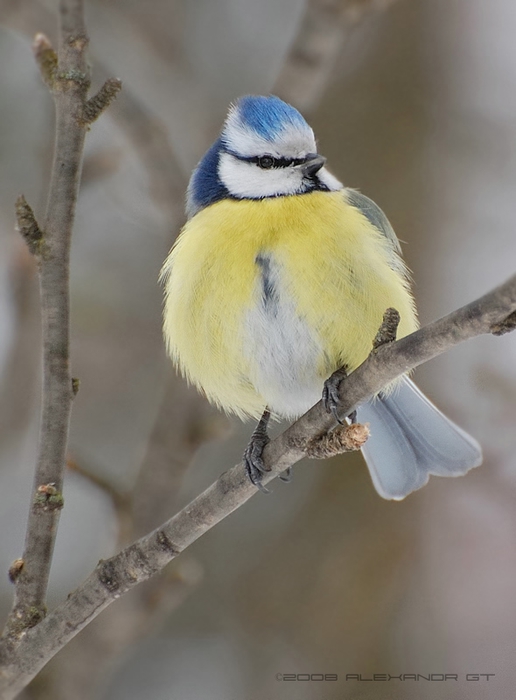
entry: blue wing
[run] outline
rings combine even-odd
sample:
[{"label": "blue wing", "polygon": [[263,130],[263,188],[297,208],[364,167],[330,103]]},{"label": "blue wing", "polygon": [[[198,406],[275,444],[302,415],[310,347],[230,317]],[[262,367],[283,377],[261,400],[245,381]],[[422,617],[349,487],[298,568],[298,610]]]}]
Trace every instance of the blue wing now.
[{"label": "blue wing", "polygon": [[[459,476],[482,463],[482,452],[478,443],[469,435],[440,412],[419,390],[413,382],[405,376],[390,394],[380,394],[374,399],[359,407],[357,413],[359,423],[369,422],[371,426],[371,435],[362,450],[375,487],[379,494],[385,498],[399,500],[426,484],[431,474],[442,476]],[[400,256],[401,248],[395,233],[383,211],[369,198],[355,190],[346,189],[345,193],[348,203],[360,210],[372,225],[386,237],[392,251],[391,266],[396,270],[406,274],[406,270]]]},{"label": "blue wing", "polygon": [[384,213],[376,203],[366,196],[356,190],[346,188],[345,192],[348,203],[361,211],[363,215],[367,218],[372,225],[385,235],[388,240],[397,254],[401,254],[401,249],[399,241],[389,221]]}]

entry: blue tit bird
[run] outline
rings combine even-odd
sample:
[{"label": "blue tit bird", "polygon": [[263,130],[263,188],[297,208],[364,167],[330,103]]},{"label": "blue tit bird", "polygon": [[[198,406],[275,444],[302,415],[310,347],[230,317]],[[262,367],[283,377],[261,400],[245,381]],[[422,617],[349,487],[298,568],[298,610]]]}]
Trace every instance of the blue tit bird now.
[{"label": "blue tit bird", "polygon": [[[263,490],[261,453],[266,443],[269,416],[293,419],[303,414],[324,395],[331,395],[331,377],[341,366],[352,372],[366,359],[386,309],[393,306],[400,313],[399,338],[418,329],[416,311],[398,239],[382,210],[366,196],[341,184],[325,167],[326,158],[318,154],[312,129],[298,111],[275,96],[245,96],[231,106],[220,135],[195,168],[187,190],[187,222],[163,266],[162,277],[165,287],[164,334],[169,354],[180,371],[216,405],[241,417],[261,418],[243,458],[250,480]],[[482,463],[479,443],[443,415],[406,376],[357,409],[357,420],[370,423],[370,436],[362,450],[376,490],[385,499],[401,499],[427,482],[430,474],[455,477]]]}]

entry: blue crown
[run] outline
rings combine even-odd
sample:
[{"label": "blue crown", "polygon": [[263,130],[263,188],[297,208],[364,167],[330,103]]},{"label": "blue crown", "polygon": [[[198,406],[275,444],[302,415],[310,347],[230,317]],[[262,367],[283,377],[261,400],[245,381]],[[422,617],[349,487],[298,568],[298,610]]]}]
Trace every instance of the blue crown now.
[{"label": "blue crown", "polygon": [[268,140],[272,140],[282,131],[290,126],[300,128],[310,129],[309,125],[296,109],[275,96],[257,96],[249,95],[241,98],[237,101],[235,107],[242,124],[250,128],[262,137]]},{"label": "blue crown", "polygon": [[187,213],[189,218],[201,209],[211,204],[231,196],[228,190],[221,180],[218,171],[220,153],[227,149],[231,129],[236,127],[240,131],[242,127],[253,131],[266,141],[273,142],[281,133],[290,127],[298,130],[306,130],[313,139],[311,128],[296,109],[274,96],[257,96],[249,95],[238,99],[231,111],[222,134],[205,154],[194,171],[190,180],[187,195]]}]

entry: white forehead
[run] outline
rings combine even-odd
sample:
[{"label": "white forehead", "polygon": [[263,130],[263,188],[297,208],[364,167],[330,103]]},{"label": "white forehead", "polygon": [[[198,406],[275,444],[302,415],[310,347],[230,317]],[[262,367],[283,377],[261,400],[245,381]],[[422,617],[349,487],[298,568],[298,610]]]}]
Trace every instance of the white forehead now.
[{"label": "white forehead", "polygon": [[308,154],[316,152],[316,144],[313,130],[305,123],[299,123],[286,122],[283,127],[266,137],[258,132],[243,121],[237,105],[231,109],[226,120],[222,134],[222,139],[227,149],[243,157],[252,157],[267,154],[277,157],[302,158]]}]

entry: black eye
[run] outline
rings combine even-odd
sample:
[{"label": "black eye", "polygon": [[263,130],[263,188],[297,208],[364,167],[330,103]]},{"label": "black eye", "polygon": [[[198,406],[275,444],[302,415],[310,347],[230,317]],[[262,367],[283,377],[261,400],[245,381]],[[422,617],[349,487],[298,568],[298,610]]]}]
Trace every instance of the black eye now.
[{"label": "black eye", "polygon": [[265,169],[271,169],[274,163],[274,160],[272,156],[264,155],[266,156],[259,157],[257,162],[259,167]]}]

